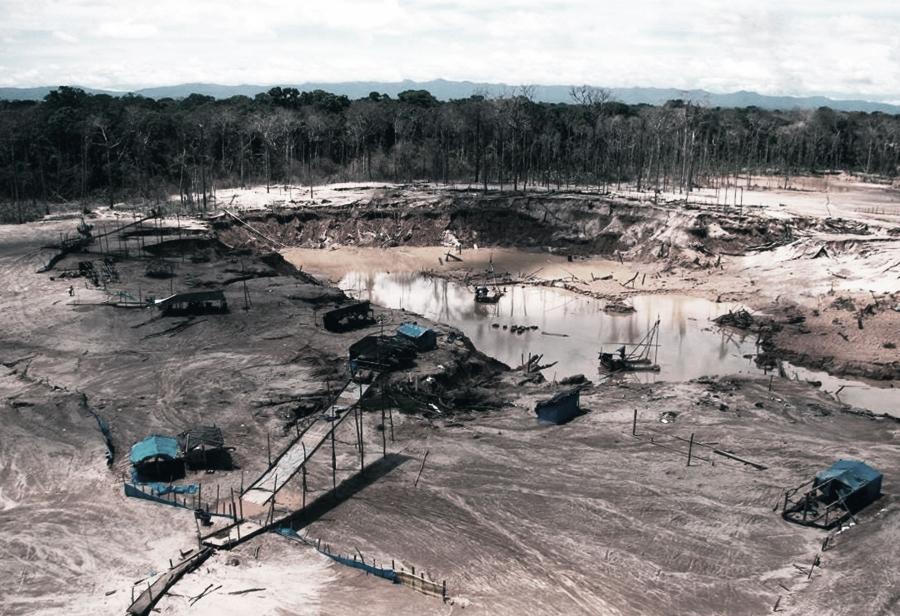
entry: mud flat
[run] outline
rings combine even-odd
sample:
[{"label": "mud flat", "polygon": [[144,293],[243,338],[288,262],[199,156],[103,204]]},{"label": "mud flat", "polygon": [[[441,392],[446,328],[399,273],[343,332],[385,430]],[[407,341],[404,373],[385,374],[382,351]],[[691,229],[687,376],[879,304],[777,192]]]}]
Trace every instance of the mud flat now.
[{"label": "mud flat", "polygon": [[[193,425],[216,424],[231,447],[235,468],[182,478],[228,492],[264,471],[268,456],[290,444],[299,422],[322,412],[334,384],[346,378],[347,348],[360,338],[412,318],[438,331],[438,347],[377,385],[363,422],[366,457],[393,460],[319,515],[296,516],[298,531],[348,554],[411,566],[447,581],[452,606],[335,563],[270,533],[214,556],[157,604],[161,614],[240,613],[259,609],[298,613],[438,614],[461,608],[475,613],[756,614],[765,612],[843,614],[865,605],[874,614],[890,614],[899,601],[900,573],[891,546],[897,542],[898,424],[890,418],[858,413],[806,382],[747,374],[703,376],[684,374],[678,382],[615,381],[582,390],[583,414],[562,427],[536,424],[533,406],[555,389],[538,375],[507,369],[478,350],[442,313],[462,305],[439,297],[434,318],[423,317],[379,298],[378,276],[431,269],[448,291],[490,267],[520,284],[484,323],[499,343],[542,334],[503,335],[489,324],[533,315],[532,292],[601,306],[603,301],[696,301],[714,312],[743,305],[775,321],[770,352],[801,351],[807,364],[825,361],[891,376],[896,352],[883,345],[895,323],[891,286],[864,288],[893,263],[896,238],[886,226],[868,232],[811,218],[738,220],[668,205],[608,202],[606,197],[493,195],[485,202],[469,192],[378,185],[333,191],[335,200],[242,214],[253,231],[223,215],[208,221],[157,220],[153,231],[113,235],[106,247],[65,255],[50,272],[36,273],[56,251],[44,249],[77,223],[71,219],[0,228],[0,315],[0,401],[3,411],[0,487],[4,614],[123,613],[133,590],[198,541],[192,512],[123,496],[129,445],[151,433],[174,434]],[[885,474],[884,495],[822,553],[823,531],[788,524],[774,510],[783,493],[840,457],[866,460]],[[345,285],[373,295],[377,324],[337,335],[321,328],[321,312],[345,296],[334,284],[350,272],[372,272],[372,284]],[[144,304],[147,297],[222,288],[230,308],[228,313],[167,318]],[[710,333],[692,308],[670,330],[715,337],[737,355],[759,332]],[[330,460],[314,460],[307,471],[310,499],[331,490]],[[360,463],[351,436],[342,435],[336,469],[352,478]],[[299,478],[278,495],[278,514],[290,514],[303,502]],[[102,281],[60,276],[93,261]],[[116,454],[110,467],[97,415],[107,422]],[[150,276],[160,258],[172,264],[174,277]],[[461,262],[445,259],[452,237],[462,243]],[[712,453],[714,447],[763,466],[764,470]],[[95,228],[121,224],[101,210]],[[693,434],[696,446],[690,466],[684,439]],[[801,341],[831,338],[845,342],[819,346]],[[624,336],[644,325],[636,322],[615,332]]]}]

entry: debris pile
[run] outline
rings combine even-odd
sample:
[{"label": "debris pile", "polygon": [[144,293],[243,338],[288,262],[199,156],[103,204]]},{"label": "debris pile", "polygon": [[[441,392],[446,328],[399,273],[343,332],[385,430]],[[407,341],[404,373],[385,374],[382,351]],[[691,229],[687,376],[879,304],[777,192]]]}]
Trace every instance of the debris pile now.
[{"label": "debris pile", "polygon": [[749,313],[746,309],[740,309],[736,311],[731,311],[716,318],[712,321],[721,326],[728,326],[740,329],[750,329],[755,323],[753,315]]}]

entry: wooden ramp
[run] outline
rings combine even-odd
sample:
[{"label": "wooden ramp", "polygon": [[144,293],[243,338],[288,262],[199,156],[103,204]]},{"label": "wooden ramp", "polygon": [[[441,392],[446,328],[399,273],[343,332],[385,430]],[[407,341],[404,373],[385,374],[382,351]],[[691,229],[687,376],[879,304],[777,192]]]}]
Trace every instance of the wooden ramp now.
[{"label": "wooden ramp", "polygon": [[144,616],[148,615],[163,595],[184,575],[193,570],[205,561],[213,552],[212,548],[206,547],[175,564],[167,571],[159,575],[137,598],[127,609],[127,614],[131,616]]},{"label": "wooden ramp", "polygon": [[315,420],[288,449],[283,452],[266,472],[245,490],[241,497],[243,501],[263,505],[273,498],[280,488],[286,484],[321,446],[330,438],[334,431],[347,417],[368,389],[369,385],[350,381],[337,398],[333,406]]}]

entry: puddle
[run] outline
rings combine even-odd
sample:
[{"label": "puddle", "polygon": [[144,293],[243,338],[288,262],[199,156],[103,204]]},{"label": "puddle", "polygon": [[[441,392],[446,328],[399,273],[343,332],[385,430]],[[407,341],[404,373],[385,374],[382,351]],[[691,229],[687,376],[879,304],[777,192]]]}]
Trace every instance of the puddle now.
[{"label": "puddle", "polygon": [[[544,371],[546,378],[559,378],[580,373],[595,381],[599,377],[597,355],[601,349],[611,353],[623,343],[637,343],[659,317],[661,323],[656,360],[660,372],[631,373],[627,377],[647,382],[688,380],[706,375],[763,374],[750,357],[756,353],[755,337],[721,330],[711,320],[728,311],[731,306],[693,297],[670,295],[635,296],[629,300],[637,312],[626,315],[610,315],[602,310],[606,302],[572,295],[559,290],[542,287],[509,287],[505,296],[495,305],[474,303],[472,291],[457,283],[416,273],[350,272],[343,277],[338,286],[353,296],[396,309],[400,308],[458,328],[468,336],[479,350],[511,366],[520,365],[529,354],[543,354],[542,364],[557,361],[557,365]],[[822,381],[824,390],[832,393],[845,384],[839,398],[846,403],[879,412],[891,412],[900,407],[900,388],[880,388],[790,366],[788,373],[801,379]],[[516,334],[503,329],[503,325],[538,326],[537,330]]]},{"label": "puddle", "polygon": [[900,387],[895,387],[893,382],[888,382],[889,386],[869,382],[844,379],[830,375],[826,372],[811,370],[791,364],[783,361],[782,366],[788,378],[811,382],[821,382],[821,389],[842,401],[853,406],[870,410],[879,413],[887,413],[896,417],[900,417]]}]

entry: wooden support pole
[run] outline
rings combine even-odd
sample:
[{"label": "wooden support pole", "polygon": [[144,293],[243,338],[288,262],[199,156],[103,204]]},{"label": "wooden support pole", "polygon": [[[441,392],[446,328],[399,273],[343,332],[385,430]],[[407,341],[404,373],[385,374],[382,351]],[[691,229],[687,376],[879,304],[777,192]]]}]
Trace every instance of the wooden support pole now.
[{"label": "wooden support pole", "polygon": [[381,419],[383,450],[383,457],[386,456],[386,435],[385,414],[383,406],[381,412]]},{"label": "wooden support pole", "polygon": [[634,409],[633,418],[633,422],[632,435],[636,437],[636,429],[637,413],[637,409]]},{"label": "wooden support pole", "polygon": [[810,566],[810,569],[807,578],[807,580],[811,579],[811,577],[813,573],[815,567],[819,564],[820,560],[819,554],[817,553],[814,558]]},{"label": "wooden support pole", "polygon": [[359,440],[360,462],[360,470],[363,474],[365,470],[364,455],[364,429],[363,422],[364,418],[363,413],[361,408],[357,405],[359,420]]},{"label": "wooden support pole", "polygon": [[425,465],[429,452],[429,450],[426,450],[426,452],[423,458],[422,464],[416,478],[414,483],[414,487],[416,487]]},{"label": "wooden support pole", "polygon": [[687,466],[690,466],[691,462],[692,452],[693,443],[694,439],[694,433],[691,433],[688,452],[687,462]]},{"label": "wooden support pole", "polygon": [[336,489],[336,459],[335,442],[334,427],[332,424],[330,435],[331,433],[331,460],[332,472],[333,490]]}]

